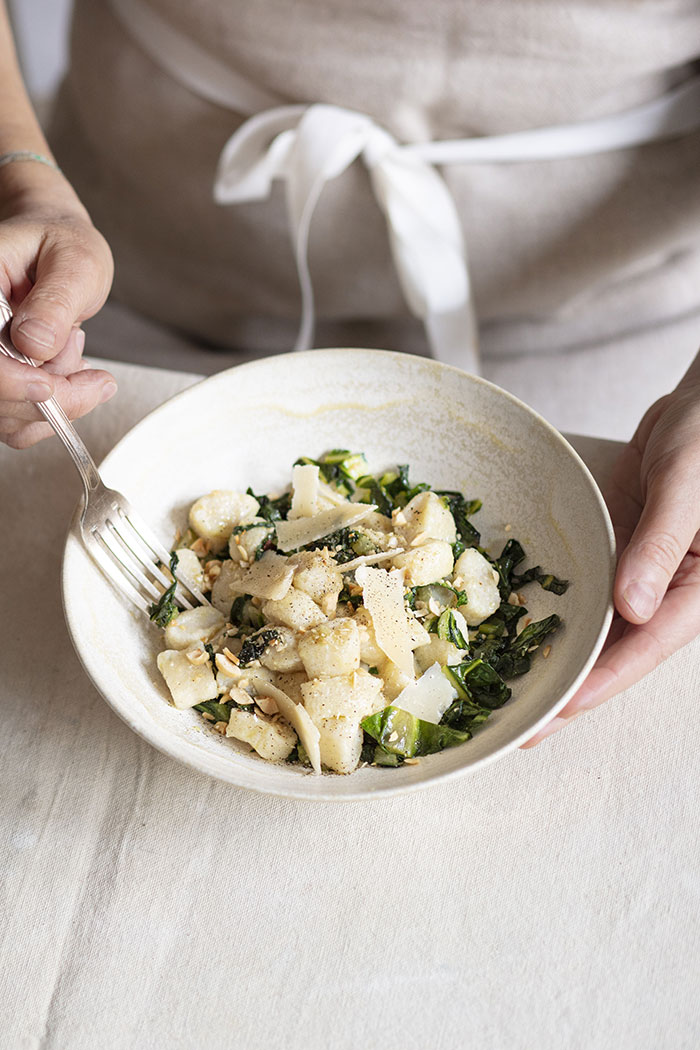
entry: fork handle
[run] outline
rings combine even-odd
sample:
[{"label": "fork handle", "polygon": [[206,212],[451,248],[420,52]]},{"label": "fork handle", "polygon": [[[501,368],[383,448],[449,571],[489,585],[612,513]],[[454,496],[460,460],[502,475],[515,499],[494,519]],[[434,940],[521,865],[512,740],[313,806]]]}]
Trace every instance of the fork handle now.
[{"label": "fork handle", "polygon": [[[36,403],[37,408],[51,426],[66,448],[80,474],[86,495],[103,485],[96,466],[86,447],[58,402],[52,397],[46,401]],[[38,367],[35,362],[15,347],[10,336],[10,329],[12,317],[12,310],[5,296],[0,291],[0,353],[32,367]]]}]

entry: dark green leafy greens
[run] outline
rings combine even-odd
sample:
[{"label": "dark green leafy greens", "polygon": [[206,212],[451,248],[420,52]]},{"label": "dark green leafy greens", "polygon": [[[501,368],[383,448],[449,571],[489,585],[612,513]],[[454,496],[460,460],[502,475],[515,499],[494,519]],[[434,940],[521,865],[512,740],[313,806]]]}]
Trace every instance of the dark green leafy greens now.
[{"label": "dark green leafy greens", "polygon": [[438,725],[419,719],[413,715],[394,706],[388,707],[364,719],[361,723],[364,731],[386,752],[404,759],[433,753],[462,743],[469,739],[470,733],[451,728],[447,725]]},{"label": "dark green leafy greens", "polygon": [[244,668],[260,658],[268,647],[276,642],[280,637],[280,632],[276,629],[272,627],[265,627],[249,636],[243,643],[238,657],[240,666]]},{"label": "dark green leafy greens", "polygon": [[174,550],[171,554],[169,566],[173,581],[164,592],[158,601],[150,605],[148,610],[149,618],[161,628],[165,628],[180,611],[174,597],[177,586],[177,581],[174,576],[178,561],[178,556]]},{"label": "dark green leafy greens", "polygon": [[251,595],[242,595],[235,599],[232,605],[229,617],[231,624],[238,628],[240,637],[244,637],[264,626],[264,618],[260,610],[254,603]]},{"label": "dark green leafy greens", "polygon": [[[491,556],[481,546],[481,534],[469,519],[481,509],[481,500],[469,500],[455,490],[433,490],[425,483],[411,484],[407,464],[374,476],[369,474],[364,454],[336,448],[317,459],[301,457],[296,464],[317,466],[322,480],[347,498],[374,504],[385,517],[402,508],[420,492],[432,491],[443,500],[455,520],[457,538],[452,547],[455,560],[469,547],[475,547],[496,568],[501,603],[497,611],[468,633],[455,609],[468,604],[468,593],[446,579],[406,590],[406,605],[419,614],[426,629],[465,653],[463,662],[442,668],[458,695],[437,725],[417,718],[392,704],[363,721],[362,762],[393,768],[416,756],[425,755],[465,742],[512,694],[506,681],[529,671],[533,653],[562,622],[556,614],[517,630],[527,608],[508,600],[512,593],[534,581],[547,591],[561,596],[569,584],[538,566],[517,572],[527,555],[517,539],[508,539],[498,557]],[[280,635],[276,628],[266,625],[258,604],[248,594],[234,600],[229,617],[242,644],[238,657],[243,668],[258,660]],[[328,548],[339,565],[380,550],[375,535],[361,524],[341,529],[299,549],[309,551]],[[253,556],[258,560],[266,550],[276,550],[275,522],[288,518],[292,500],[291,490],[274,499],[247,489],[259,503],[258,521],[235,527],[236,535],[257,528],[265,529],[263,539],[257,545]],[[149,610],[152,619],[164,628],[179,611],[174,601],[175,581]],[[220,699],[197,705],[196,709],[219,722],[228,720],[236,701]],[[362,594],[347,575],[338,601],[348,604],[350,613],[362,604]],[[286,761],[310,762],[300,742]],[[215,675],[216,669],[213,647],[206,645]],[[178,563],[173,552],[171,573]],[[369,667],[370,674],[379,674],[378,667]]]},{"label": "dark green leafy greens", "polygon": [[456,558],[468,547],[478,546],[480,542],[480,533],[468,519],[481,508],[482,502],[478,499],[468,500],[459,492],[448,490],[436,490],[436,494],[443,498],[454,519],[461,548],[455,555]]}]

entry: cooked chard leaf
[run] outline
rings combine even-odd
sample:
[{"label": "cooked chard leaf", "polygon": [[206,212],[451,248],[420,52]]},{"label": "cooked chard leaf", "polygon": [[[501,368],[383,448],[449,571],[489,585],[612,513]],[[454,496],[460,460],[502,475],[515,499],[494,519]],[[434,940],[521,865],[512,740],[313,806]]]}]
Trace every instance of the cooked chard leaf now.
[{"label": "cooked chard leaf", "polygon": [[415,609],[417,601],[427,606],[431,599],[435,599],[443,608],[467,604],[468,599],[465,591],[455,588],[453,584],[446,580],[442,580],[432,584],[415,586],[405,592],[406,601],[411,609]]},{"label": "cooked chard leaf", "polygon": [[465,698],[457,698],[444,714],[440,723],[471,734],[486,721],[493,711]]},{"label": "cooked chard leaf", "polygon": [[480,509],[482,504],[480,500],[466,500],[461,493],[450,490],[436,490],[436,494],[442,498],[450,511],[454,519],[459,539],[463,545],[460,554],[468,547],[478,546],[480,542],[480,533],[468,519]]},{"label": "cooked chard leaf", "polygon": [[357,485],[359,489],[363,490],[363,501],[367,503],[372,503],[376,505],[379,512],[386,516],[390,516],[394,506],[393,501],[378,480],[371,475],[363,475],[357,481]]},{"label": "cooked chard leaf", "polygon": [[374,765],[381,767],[395,768],[403,764],[403,757],[395,753],[389,752],[377,744],[373,747],[370,761]]},{"label": "cooked chard leaf", "polygon": [[347,584],[345,584],[338,597],[338,603],[347,603],[354,609],[356,609],[363,604],[363,596],[361,592],[356,594],[351,594]]},{"label": "cooked chard leaf", "polygon": [[431,754],[449,747],[455,746],[468,740],[471,734],[445,725],[437,725],[417,718],[413,715],[394,706],[390,706],[366,718],[361,723],[364,731],[377,742],[384,751],[405,758]]},{"label": "cooked chard leaf", "polygon": [[363,453],[354,453],[348,450],[336,449],[327,453],[319,459],[315,460],[308,457],[300,457],[294,465],[314,465],[318,467],[320,475],[326,483],[330,484],[343,495],[349,497],[352,493],[352,485],[347,482],[353,482],[367,471],[367,463]]},{"label": "cooked chard leaf", "polygon": [[512,692],[496,669],[480,657],[457,665],[450,665],[443,668],[443,672],[457,691],[459,699],[470,701],[478,706],[492,710],[499,708],[510,699]]},{"label": "cooked chard leaf", "polygon": [[242,595],[235,599],[232,605],[229,618],[232,625],[239,628],[240,635],[244,636],[264,626],[264,619],[259,609],[253,602],[251,595]]},{"label": "cooked chard leaf", "polygon": [[195,705],[194,709],[202,713],[210,714],[217,722],[221,721],[228,722],[230,718],[231,709],[234,705],[233,702],[223,703],[216,701],[208,701]]},{"label": "cooked chard leaf", "polygon": [[260,659],[267,648],[280,638],[280,634],[277,629],[269,627],[263,627],[262,629],[246,638],[238,655],[239,659],[239,666],[244,667],[248,666],[253,662]]},{"label": "cooked chard leaf", "polygon": [[365,490],[367,502],[375,503],[382,514],[390,516],[393,510],[404,506],[418,493],[428,490],[430,486],[424,483],[410,484],[408,470],[408,465],[403,464],[398,466],[395,471],[385,471],[379,478],[366,474],[358,478],[356,482],[359,489]]},{"label": "cooked chard leaf", "polygon": [[526,556],[521,544],[516,539],[509,539],[505,545],[499,557],[491,560],[499,575],[499,589],[502,599],[506,599],[514,589],[512,582],[512,578],[515,568]]},{"label": "cooked chard leaf", "polygon": [[257,500],[259,504],[258,516],[263,518],[269,522],[274,522],[286,518],[291,507],[292,496],[291,491],[285,493],[278,498],[272,499],[266,495],[256,495],[249,486],[247,493]]},{"label": "cooked chard leaf", "polygon": [[510,642],[508,647],[498,660],[498,670],[506,677],[514,677],[527,672],[530,668],[530,654],[540,646],[547,635],[557,629],[561,623],[561,619],[556,613],[544,619],[530,624],[526,627]]},{"label": "cooked chard leaf", "polygon": [[166,628],[178,613],[179,609],[174,598],[177,585],[177,581],[174,577],[179,558],[174,550],[171,554],[169,566],[173,581],[157,602],[150,605],[148,609],[149,618],[161,628]]},{"label": "cooked chard leaf", "polygon": [[469,641],[462,634],[457,624],[454,613],[451,609],[445,609],[437,619],[434,630],[438,637],[443,640],[450,642],[462,650],[467,650],[469,647]]},{"label": "cooked chard leaf", "polygon": [[309,766],[311,766],[311,761],[301,741],[298,741],[296,746],[299,764]]},{"label": "cooked chard leaf", "polygon": [[212,668],[214,676],[216,677],[218,670],[216,663],[215,656],[215,652],[211,644],[207,643],[204,643],[204,648],[208,655]]},{"label": "cooked chard leaf", "polygon": [[524,585],[534,581],[539,583],[543,590],[559,595],[565,594],[570,581],[558,578],[552,574],[543,572],[540,566],[536,566],[519,575],[513,574],[511,578],[512,586],[514,590],[518,590]]},{"label": "cooked chard leaf", "polygon": [[302,549],[308,551],[326,548],[330,551],[338,564],[353,560],[359,556],[377,552],[377,547],[365,531],[348,526],[326,536],[305,545]]}]

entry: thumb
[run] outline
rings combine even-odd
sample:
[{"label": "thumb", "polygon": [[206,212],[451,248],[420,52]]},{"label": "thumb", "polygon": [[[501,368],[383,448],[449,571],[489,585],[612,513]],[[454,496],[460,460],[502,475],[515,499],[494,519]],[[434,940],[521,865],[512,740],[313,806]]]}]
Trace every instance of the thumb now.
[{"label": "thumb", "polygon": [[628,621],[635,624],[646,623],[653,616],[680,564],[687,553],[698,530],[698,492],[697,480],[690,471],[679,466],[649,483],[645,504],[638,523],[619,561],[615,584],[615,604],[621,615]]},{"label": "thumb", "polygon": [[54,243],[42,248],[37,258],[34,285],[16,309],[11,331],[15,345],[34,360],[47,361],[60,352],[66,344],[74,326],[97,312],[106,299],[111,281],[111,258],[105,244],[106,262],[98,245],[83,243]]}]

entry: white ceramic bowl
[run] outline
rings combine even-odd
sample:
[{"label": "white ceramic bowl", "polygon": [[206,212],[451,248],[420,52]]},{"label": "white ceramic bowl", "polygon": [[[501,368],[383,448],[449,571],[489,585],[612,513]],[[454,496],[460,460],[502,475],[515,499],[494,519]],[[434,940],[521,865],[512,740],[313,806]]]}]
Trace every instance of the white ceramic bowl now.
[{"label": "white ceramic bowl", "polygon": [[535,658],[531,673],[513,682],[513,696],[468,743],[397,769],[362,768],[350,776],[312,775],[297,767],[270,764],[208,728],[197,713],[174,710],[154,662],[163,635],[116,594],[83,550],[74,522],[64,551],[63,588],[66,617],[75,648],[95,686],[131,728],[163,752],[208,775],[260,792],[307,799],[358,799],[403,792],[473,771],[518,746],[551,718],[575,692],[599,653],[612,615],[611,593],[614,568],[614,535],[601,495],[587,468],[563,437],[526,405],[490,383],[426,359],[389,352],[340,349],[272,357],[220,373],[181,393],[147,416],[121,440],[100,466],[106,483],[124,492],[169,545],[196,497],[214,488],[278,490],[289,484],[292,463],[302,453],[315,457],[335,446],[364,451],[373,472],[400,463],[410,463],[410,478],[484,500],[476,520],[486,546],[498,552],[510,534],[522,542],[532,563],[572,581],[566,594],[559,597],[530,584],[527,605],[535,620],[555,611],[564,618],[548,659]]}]

